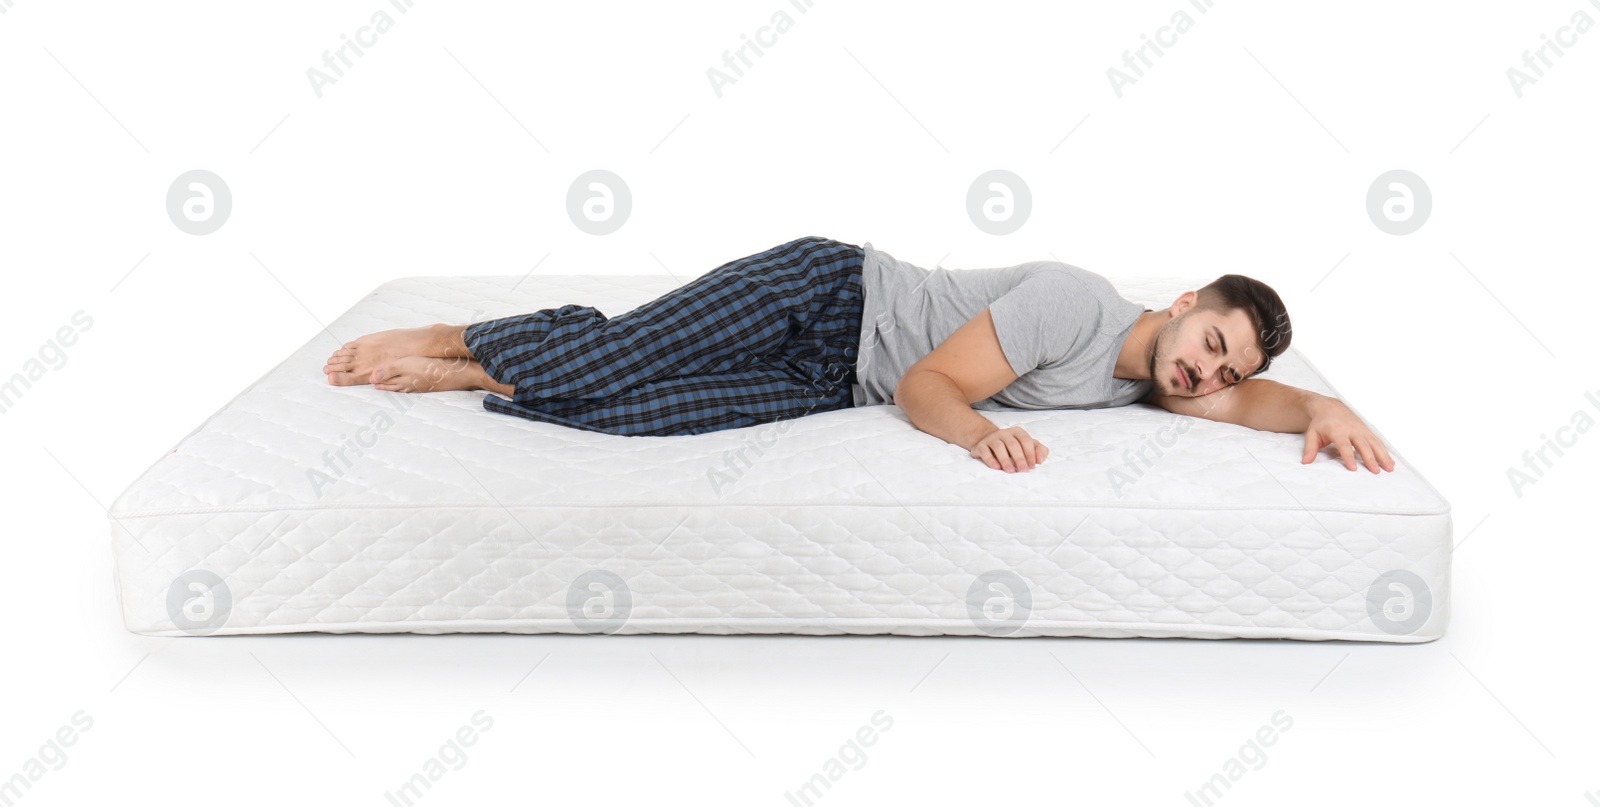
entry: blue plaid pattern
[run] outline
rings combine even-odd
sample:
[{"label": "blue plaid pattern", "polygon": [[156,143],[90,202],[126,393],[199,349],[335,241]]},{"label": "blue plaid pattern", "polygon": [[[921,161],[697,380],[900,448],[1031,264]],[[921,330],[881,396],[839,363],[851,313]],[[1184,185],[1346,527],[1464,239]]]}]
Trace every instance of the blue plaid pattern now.
[{"label": "blue plaid pattern", "polygon": [[650,302],[611,319],[592,307],[573,304],[472,324],[464,332],[465,345],[493,379],[515,387],[510,401],[491,393],[483,400],[484,409],[564,426],[619,435],[687,435],[760,424],[851,407],[863,303],[861,247],[812,235],[730,262]]}]

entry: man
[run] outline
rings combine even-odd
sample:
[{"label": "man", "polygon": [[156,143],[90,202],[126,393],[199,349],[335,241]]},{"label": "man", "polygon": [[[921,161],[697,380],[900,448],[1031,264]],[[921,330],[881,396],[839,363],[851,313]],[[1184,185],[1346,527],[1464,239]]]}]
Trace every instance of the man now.
[{"label": "man", "polygon": [[1332,443],[1348,469],[1357,469],[1357,453],[1372,473],[1395,468],[1382,442],[1341,401],[1255,377],[1290,344],[1289,319],[1278,294],[1261,282],[1233,274],[1180,296],[1164,311],[1149,311],[1122,298],[1104,278],[1074,266],[1046,261],[980,270],[924,270],[874,249],[812,235],[733,261],[617,318],[574,304],[464,326],[441,324],[365,335],[334,352],[323,370],[333,385],[371,384],[392,392],[486,389],[485,409],[576,428],[626,435],[697,434],[858,406],[895,403],[918,429],[961,446],[991,468],[1027,472],[1050,452],[1020,427],[999,428],[976,410],[1096,408],[1147,402],[1175,412],[1264,430],[1306,434],[1303,464]]}]

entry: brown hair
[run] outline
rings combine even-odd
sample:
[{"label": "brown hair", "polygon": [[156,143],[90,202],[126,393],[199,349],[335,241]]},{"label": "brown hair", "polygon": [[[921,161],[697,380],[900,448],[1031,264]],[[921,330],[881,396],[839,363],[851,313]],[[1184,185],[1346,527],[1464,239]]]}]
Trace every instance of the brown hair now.
[{"label": "brown hair", "polygon": [[1280,297],[1269,285],[1239,274],[1226,274],[1198,290],[1195,310],[1211,310],[1223,313],[1237,309],[1245,311],[1257,335],[1257,343],[1265,354],[1262,366],[1252,376],[1265,372],[1271,364],[1271,360],[1288,349],[1292,333],[1289,317]]}]

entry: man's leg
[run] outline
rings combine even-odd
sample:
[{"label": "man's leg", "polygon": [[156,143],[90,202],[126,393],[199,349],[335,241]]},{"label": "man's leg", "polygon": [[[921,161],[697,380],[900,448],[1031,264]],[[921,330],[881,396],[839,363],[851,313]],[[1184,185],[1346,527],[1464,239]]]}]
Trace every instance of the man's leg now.
[{"label": "man's leg", "polygon": [[[768,423],[851,406],[849,386],[829,386],[814,379],[802,378],[776,365],[756,365],[749,368],[719,374],[701,375],[646,382],[637,388],[605,398],[570,400],[519,402],[490,395],[483,399],[486,410],[573,428],[627,436],[658,436],[689,435]],[[842,378],[846,368],[838,366],[833,374]]]},{"label": "man's leg", "polygon": [[798,239],[729,263],[621,316],[609,318],[590,306],[569,305],[467,326],[462,335],[464,345],[494,380],[514,387],[513,402],[532,404],[547,412],[544,402],[610,399],[651,382],[686,377],[721,376],[783,353],[817,323],[836,302],[841,283],[854,272],[859,287],[861,248],[816,236]]},{"label": "man's leg", "polygon": [[[796,270],[808,278],[807,289],[817,293],[807,298],[805,308],[778,306],[767,315],[793,329],[773,354],[749,359],[723,372],[699,372],[671,377],[643,377],[626,390],[603,396],[561,399],[514,395],[510,401],[486,395],[484,408],[497,412],[574,428],[631,436],[686,435],[756,425],[851,407],[863,303],[859,248],[855,259],[809,265]],[[520,323],[503,323],[503,327],[540,329],[545,336],[558,332],[564,317],[595,322],[598,312],[573,305],[563,314],[553,311],[539,312]],[[694,356],[701,342],[665,340],[655,344]],[[756,308],[764,301],[759,297],[752,300],[729,299],[725,308]],[[486,327],[480,341],[465,337],[470,344],[492,344],[498,328]],[[768,286],[777,286],[789,278],[782,269],[766,276]],[[706,333],[690,327],[681,333],[689,337]],[[495,368],[486,363],[485,370],[493,374]]]}]

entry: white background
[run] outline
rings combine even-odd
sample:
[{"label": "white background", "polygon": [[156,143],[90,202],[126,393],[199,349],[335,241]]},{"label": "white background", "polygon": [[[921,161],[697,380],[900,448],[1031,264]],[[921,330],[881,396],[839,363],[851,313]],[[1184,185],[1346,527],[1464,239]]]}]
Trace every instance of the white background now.
[{"label": "white background", "polygon": [[[1097,6],[818,2],[803,15],[784,0],[733,3],[471,4],[419,0],[319,99],[305,73],[389,0],[299,4],[0,2],[0,374],[16,373],[80,309],[94,324],[0,419],[5,499],[0,777],[11,777],[80,709],[94,722],[18,803],[381,804],[480,709],[494,724],[421,803],[699,803],[780,805],[881,709],[895,722],[820,803],[1182,803],[1281,709],[1294,723],[1224,797],[1223,804],[1526,803],[1583,805],[1600,784],[1595,727],[1594,491],[1600,435],[1589,431],[1519,497],[1506,474],[1581,409],[1600,421],[1594,335],[1598,29],[1585,32],[1519,99],[1505,73],[1580,10],[1600,19],[1589,2],[1285,4],[1220,0],[1203,15],[1183,0]],[[1457,531],[1451,627],[1432,644],[850,637],[326,636],[153,639],[125,632],[115,602],[104,506],[186,433],[382,281],[416,274],[669,273],[685,281],[729,260],[811,234],[877,246],[923,267],[978,268],[1055,258],[1111,276],[1249,274],[1275,286],[1288,303],[1299,347],[1451,502]],[[566,215],[567,185],[593,167],[616,171],[633,190],[633,215],[615,235],[586,235]],[[982,233],[964,211],[968,184],[994,167],[1017,172],[1034,194],[1030,220],[1008,237]],[[164,210],[168,185],[196,167],[218,173],[233,190],[231,218],[207,237],[181,233]],[[1396,167],[1420,174],[1434,194],[1431,218],[1410,236],[1381,233],[1365,211],[1368,185]],[[1195,24],[1118,99],[1105,73],[1182,8]],[[782,8],[795,22],[719,99],[706,74]]]}]

